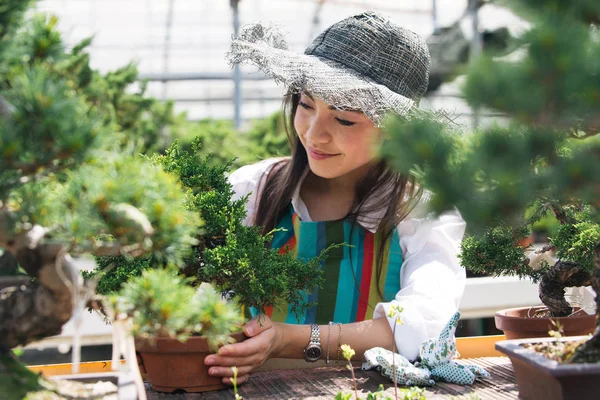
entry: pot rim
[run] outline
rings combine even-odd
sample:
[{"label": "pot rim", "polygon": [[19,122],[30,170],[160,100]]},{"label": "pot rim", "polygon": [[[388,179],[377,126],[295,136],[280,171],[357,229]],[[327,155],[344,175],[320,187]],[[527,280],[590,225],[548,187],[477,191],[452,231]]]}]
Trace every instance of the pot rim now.
[{"label": "pot rim", "polygon": [[551,342],[558,340],[562,342],[567,341],[573,341],[585,339],[590,339],[589,335],[580,336],[564,337],[559,339],[551,338],[513,339],[500,341],[495,344],[495,349],[509,356],[538,367],[548,370],[549,374],[556,377],[589,374],[600,374],[600,363],[562,364],[554,360],[552,360],[536,352],[527,349],[521,346],[521,344]]},{"label": "pot rim", "polygon": [[[176,338],[170,337],[140,338],[136,337],[135,340],[136,351],[144,353],[169,352],[201,352],[199,353],[209,352],[205,336],[189,336],[184,342],[180,341]],[[229,333],[238,343],[246,339],[247,337],[243,331]]]},{"label": "pot rim", "polygon": [[[534,310],[547,309],[547,306],[526,306],[524,307],[517,307],[499,310],[495,313],[495,317],[503,318],[504,319],[513,320],[533,318],[534,317],[524,317],[507,315],[508,312],[513,311],[524,310],[529,309]],[[534,319],[543,320],[547,319],[558,320],[562,320],[566,319],[571,320],[576,320],[594,318],[596,314],[588,314],[580,307],[574,305],[575,312],[578,313],[582,312],[582,314],[568,316],[566,317],[544,317],[536,318]]]}]

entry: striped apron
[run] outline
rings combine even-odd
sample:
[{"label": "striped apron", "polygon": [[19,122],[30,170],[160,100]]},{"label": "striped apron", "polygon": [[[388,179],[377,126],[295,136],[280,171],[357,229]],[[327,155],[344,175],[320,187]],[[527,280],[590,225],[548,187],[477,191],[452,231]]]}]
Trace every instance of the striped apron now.
[{"label": "striped apron", "polygon": [[[376,269],[379,244],[384,239],[381,233],[373,233],[359,225],[347,220],[316,222],[303,222],[290,205],[289,211],[278,224],[278,228],[284,228],[275,233],[271,247],[290,252],[298,259],[309,259],[318,255],[322,250],[335,243],[347,243],[352,246],[343,246],[330,250],[322,265],[325,281],[323,286],[305,295],[306,301],[318,304],[299,316],[291,313],[288,304],[280,304],[276,307],[268,307],[265,312],[273,321],[297,324],[326,324],[330,321],[341,323],[348,323],[372,318],[375,305],[382,301],[392,301],[400,288],[400,271],[402,263],[402,255],[397,230],[393,231],[384,247],[382,267],[378,277]],[[256,310],[252,309],[252,314],[256,316]]]}]

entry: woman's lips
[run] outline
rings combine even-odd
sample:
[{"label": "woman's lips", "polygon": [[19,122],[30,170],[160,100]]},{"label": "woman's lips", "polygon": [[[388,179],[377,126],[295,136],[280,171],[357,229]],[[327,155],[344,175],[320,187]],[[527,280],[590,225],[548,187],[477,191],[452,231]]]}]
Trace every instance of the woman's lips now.
[{"label": "woman's lips", "polygon": [[316,160],[323,160],[331,158],[336,156],[340,154],[333,154],[323,153],[318,151],[311,148],[308,148],[308,153],[310,157]]}]

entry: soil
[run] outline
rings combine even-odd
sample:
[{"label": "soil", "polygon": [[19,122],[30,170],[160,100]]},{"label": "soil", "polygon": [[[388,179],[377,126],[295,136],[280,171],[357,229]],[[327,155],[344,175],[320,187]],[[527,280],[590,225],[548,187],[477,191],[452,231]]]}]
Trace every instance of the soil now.
[{"label": "soil", "polygon": [[579,340],[575,341],[557,341],[527,344],[522,344],[521,346],[535,352],[539,353],[552,360],[562,363],[567,363],[569,359],[580,345],[586,342],[586,340]]}]

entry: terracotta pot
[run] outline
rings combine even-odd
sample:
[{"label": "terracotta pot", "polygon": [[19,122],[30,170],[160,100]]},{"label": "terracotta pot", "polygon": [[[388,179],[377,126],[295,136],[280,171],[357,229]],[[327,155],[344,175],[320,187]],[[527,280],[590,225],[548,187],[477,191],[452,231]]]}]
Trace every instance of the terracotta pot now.
[{"label": "terracotta pot", "polygon": [[[598,382],[600,378],[600,364],[561,364],[538,353],[522,347],[522,343],[537,343],[557,340],[552,338],[538,338],[534,339],[525,339],[501,341],[496,343],[495,348],[509,357],[512,363],[519,391],[519,399],[536,400],[545,400],[598,399]],[[565,341],[588,338],[587,336],[579,337],[562,338],[561,341]]]},{"label": "terracotta pot", "polygon": [[548,331],[557,329],[550,320],[560,322],[564,330],[564,336],[574,336],[590,334],[594,332],[595,326],[595,314],[588,315],[578,307],[574,307],[574,315],[568,317],[548,318],[540,318],[532,317],[536,312],[546,309],[543,305],[538,307],[526,307],[507,309],[496,312],[495,317],[495,324],[498,329],[503,331],[507,339],[533,338],[540,337],[549,337]]},{"label": "terracotta pot", "polygon": [[[185,342],[181,342],[175,339],[167,338],[156,338],[153,345],[145,340],[136,340],[136,347],[141,363],[141,369],[145,370],[146,376],[154,390],[162,392],[172,392],[178,390],[183,390],[187,392],[202,392],[220,389],[226,386],[221,383],[221,378],[208,375],[208,367],[204,365],[204,360],[210,353],[206,340],[202,337],[191,337]],[[232,337],[238,342],[245,340],[246,336],[243,332],[233,333]]]},{"label": "terracotta pot", "polygon": [[517,241],[517,245],[523,248],[526,248],[534,243],[534,240],[533,235],[530,235],[526,237]]}]

